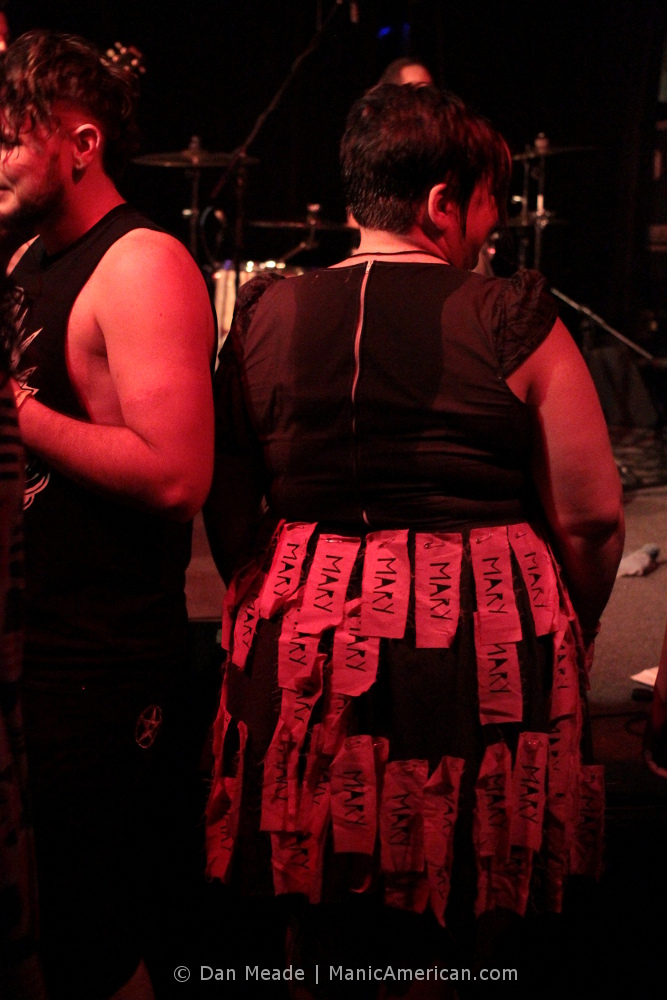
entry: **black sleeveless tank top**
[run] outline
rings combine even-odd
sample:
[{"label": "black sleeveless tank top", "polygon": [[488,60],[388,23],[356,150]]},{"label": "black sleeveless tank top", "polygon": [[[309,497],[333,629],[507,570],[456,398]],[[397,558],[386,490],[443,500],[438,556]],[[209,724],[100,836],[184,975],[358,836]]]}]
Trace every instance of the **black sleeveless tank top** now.
[{"label": "black sleeveless tank top", "polygon": [[[185,647],[187,624],[184,590],[185,571],[190,557],[191,526],[172,522],[153,513],[138,510],[83,487],[34,456],[28,455],[25,500],[26,576],[26,667],[35,664],[105,667],[173,661],[180,658]],[[78,400],[67,371],[66,336],[69,317],[76,298],[111,245],[134,228],[159,229],[127,204],[114,208],[78,240],[59,254],[49,257],[38,239],[20,260],[12,276],[24,294],[17,373],[45,406],[79,419],[88,419]]]}]

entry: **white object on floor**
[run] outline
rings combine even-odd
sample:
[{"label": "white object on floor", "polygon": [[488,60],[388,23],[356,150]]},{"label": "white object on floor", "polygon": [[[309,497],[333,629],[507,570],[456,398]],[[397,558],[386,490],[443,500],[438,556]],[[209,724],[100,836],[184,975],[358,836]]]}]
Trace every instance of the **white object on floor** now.
[{"label": "white object on floor", "polygon": [[647,668],[634,675],[630,675],[632,680],[646,685],[651,687],[655,687],[658,670],[658,666],[651,668]]},{"label": "white object on floor", "polygon": [[645,576],[657,567],[657,562],[660,552],[659,546],[654,543],[647,543],[639,549],[623,558],[620,563],[616,574],[617,578],[623,576]]}]

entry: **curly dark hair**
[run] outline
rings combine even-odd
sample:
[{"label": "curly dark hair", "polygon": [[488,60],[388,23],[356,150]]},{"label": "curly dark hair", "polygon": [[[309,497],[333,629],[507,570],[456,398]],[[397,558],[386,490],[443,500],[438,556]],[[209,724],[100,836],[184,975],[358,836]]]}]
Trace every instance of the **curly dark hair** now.
[{"label": "curly dark hair", "polygon": [[343,180],[348,207],[359,224],[368,228],[404,233],[414,224],[420,204],[433,185],[447,182],[453,203],[459,207],[462,231],[465,235],[467,212],[473,190],[484,179],[496,201],[500,218],[504,220],[511,168],[511,159],[505,141],[489,122],[471,110],[454,94],[431,87],[384,84],[372,89],[356,102],[349,113],[340,151]]},{"label": "curly dark hair", "polygon": [[0,58],[0,100],[5,138],[11,141],[28,122],[31,128],[41,126],[49,128],[57,125],[56,103],[84,109],[100,127],[104,136],[103,153],[103,168],[114,181],[121,175],[130,156],[138,146],[138,132],[135,119],[135,83],[127,70],[104,61],[102,54],[93,44],[79,36],[34,29],[15,40]]}]

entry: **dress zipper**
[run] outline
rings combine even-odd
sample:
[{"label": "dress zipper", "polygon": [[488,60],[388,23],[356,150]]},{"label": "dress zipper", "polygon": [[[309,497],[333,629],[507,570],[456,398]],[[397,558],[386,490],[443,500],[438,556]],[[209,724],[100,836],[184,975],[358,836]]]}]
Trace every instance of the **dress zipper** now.
[{"label": "dress zipper", "polygon": [[[354,465],[355,479],[358,485],[358,474],[356,428],[356,394],[360,373],[360,349],[364,318],[366,287],[373,261],[367,261],[360,289],[359,310],[354,342],[354,375],[351,392],[351,398],[353,410],[352,421],[352,430],[354,441]],[[361,512],[364,523],[370,526],[370,521],[362,505]]]}]

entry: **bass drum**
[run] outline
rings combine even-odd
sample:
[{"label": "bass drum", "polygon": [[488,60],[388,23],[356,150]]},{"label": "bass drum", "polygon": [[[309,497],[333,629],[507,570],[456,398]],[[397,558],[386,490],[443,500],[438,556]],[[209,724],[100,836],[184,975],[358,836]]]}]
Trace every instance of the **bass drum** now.
[{"label": "bass drum", "polygon": [[[218,326],[218,353],[231,327],[236,296],[236,286],[235,273],[233,261],[225,261],[222,267],[213,274],[214,294],[214,304]],[[274,271],[286,277],[304,274],[304,268],[274,261],[258,262],[248,261],[240,264],[239,285],[243,284],[259,274],[269,270]]]}]

